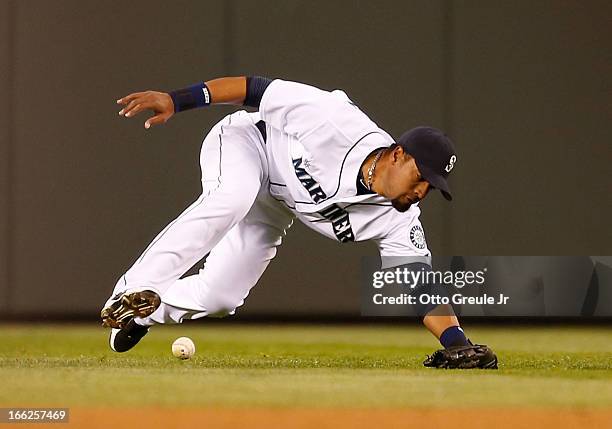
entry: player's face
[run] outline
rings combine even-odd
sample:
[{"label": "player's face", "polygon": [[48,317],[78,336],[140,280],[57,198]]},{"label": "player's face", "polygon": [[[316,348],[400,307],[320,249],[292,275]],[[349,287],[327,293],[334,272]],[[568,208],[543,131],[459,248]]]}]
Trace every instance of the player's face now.
[{"label": "player's face", "polygon": [[431,187],[429,183],[424,179],[419,171],[414,158],[406,154],[399,148],[397,153],[393,153],[385,186],[385,197],[389,198],[392,202],[392,206],[397,210],[401,212],[407,211],[411,205],[416,203],[424,198],[428,193]]}]

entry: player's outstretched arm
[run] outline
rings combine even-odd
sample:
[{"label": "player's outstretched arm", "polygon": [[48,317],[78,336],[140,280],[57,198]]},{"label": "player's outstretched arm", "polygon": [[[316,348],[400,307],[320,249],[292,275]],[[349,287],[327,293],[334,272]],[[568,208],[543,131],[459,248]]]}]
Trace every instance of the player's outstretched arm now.
[{"label": "player's outstretched arm", "polygon": [[125,106],[119,112],[119,116],[132,117],[143,111],[151,110],[154,114],[145,121],[144,126],[147,130],[152,126],[165,123],[176,113],[196,107],[201,107],[211,104],[227,104],[242,105],[246,97],[247,77],[227,77],[215,79],[207,82],[193,85],[189,87],[168,93],[155,91],[146,91],[133,93],[117,100],[117,104]]}]

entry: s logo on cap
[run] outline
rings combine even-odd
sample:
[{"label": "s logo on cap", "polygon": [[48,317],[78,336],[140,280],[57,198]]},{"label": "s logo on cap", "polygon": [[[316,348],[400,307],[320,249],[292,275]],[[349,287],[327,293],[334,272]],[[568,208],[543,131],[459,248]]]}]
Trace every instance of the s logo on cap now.
[{"label": "s logo on cap", "polygon": [[454,167],[454,165],[457,159],[456,155],[452,155],[447,166],[445,167],[445,171],[449,174]]}]

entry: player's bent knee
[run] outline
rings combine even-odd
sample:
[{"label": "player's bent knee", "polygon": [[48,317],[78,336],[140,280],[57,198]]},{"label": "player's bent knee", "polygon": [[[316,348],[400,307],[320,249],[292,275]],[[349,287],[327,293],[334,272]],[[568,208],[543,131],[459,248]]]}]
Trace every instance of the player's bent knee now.
[{"label": "player's bent knee", "polygon": [[243,304],[244,300],[240,298],[223,297],[208,301],[205,306],[208,317],[222,318],[235,313],[236,308]]}]

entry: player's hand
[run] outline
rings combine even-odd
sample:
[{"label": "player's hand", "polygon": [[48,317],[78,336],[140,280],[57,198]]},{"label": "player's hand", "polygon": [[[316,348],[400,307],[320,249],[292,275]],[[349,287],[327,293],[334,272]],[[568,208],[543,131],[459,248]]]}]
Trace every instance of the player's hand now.
[{"label": "player's hand", "polygon": [[119,111],[119,116],[132,117],[144,110],[151,110],[156,114],[145,121],[144,126],[147,129],[154,125],[165,123],[174,115],[174,106],[173,101],[168,93],[153,91],[144,91],[130,94],[117,100],[117,104],[124,105],[123,109]]}]

